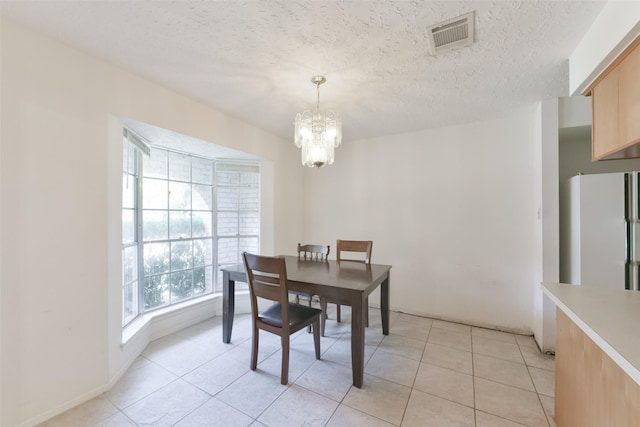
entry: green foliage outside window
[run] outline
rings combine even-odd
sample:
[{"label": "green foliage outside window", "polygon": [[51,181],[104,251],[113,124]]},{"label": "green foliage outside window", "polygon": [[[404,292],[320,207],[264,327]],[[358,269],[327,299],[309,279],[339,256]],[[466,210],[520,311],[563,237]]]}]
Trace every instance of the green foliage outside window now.
[{"label": "green foliage outside window", "polygon": [[[205,266],[211,266],[211,238],[204,239],[180,239],[167,242],[146,242],[144,254],[144,270],[145,274],[144,289],[144,303],[145,309],[152,309],[193,297],[207,292],[206,273]],[[182,218],[177,226],[182,230],[188,230],[191,226],[193,235],[210,235],[211,231],[205,220],[194,216],[192,222],[188,217]],[[158,221],[148,221],[144,223],[146,235],[147,229],[156,230],[166,229],[166,225]]]}]

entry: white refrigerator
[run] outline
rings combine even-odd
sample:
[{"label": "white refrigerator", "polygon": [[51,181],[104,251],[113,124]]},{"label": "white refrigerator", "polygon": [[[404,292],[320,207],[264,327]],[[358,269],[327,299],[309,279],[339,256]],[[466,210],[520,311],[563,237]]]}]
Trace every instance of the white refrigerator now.
[{"label": "white refrigerator", "polygon": [[638,240],[636,234],[640,228],[638,217],[638,184],[639,174],[636,172],[578,175],[568,179],[568,196],[564,206],[569,220],[568,229],[562,232],[569,247],[564,253],[569,258],[563,262],[568,270],[565,281],[574,284],[622,289],[638,290],[638,251],[636,247]]}]

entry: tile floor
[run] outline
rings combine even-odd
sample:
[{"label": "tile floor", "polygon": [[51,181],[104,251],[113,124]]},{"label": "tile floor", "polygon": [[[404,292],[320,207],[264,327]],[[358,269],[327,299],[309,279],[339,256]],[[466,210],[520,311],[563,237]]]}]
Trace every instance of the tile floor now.
[{"label": "tile floor", "polygon": [[278,337],[261,331],[258,370],[249,370],[251,324],[249,315],[236,316],[231,344],[223,344],[221,318],[213,318],[151,343],[111,391],[45,422],[42,426],[281,426],[466,426],[472,427],[553,426],[554,357],[540,353],[532,337],[517,335],[398,313],[391,313],[390,336],[382,336],[378,310],[370,309],[371,326],[366,330],[365,369],[364,385],[361,390],[351,386],[349,311],[346,306],[343,323],[328,320],[326,336],[321,342],[322,360],[315,360],[311,334],[301,331],[292,337],[289,382],[285,387],[279,381],[281,357]]}]

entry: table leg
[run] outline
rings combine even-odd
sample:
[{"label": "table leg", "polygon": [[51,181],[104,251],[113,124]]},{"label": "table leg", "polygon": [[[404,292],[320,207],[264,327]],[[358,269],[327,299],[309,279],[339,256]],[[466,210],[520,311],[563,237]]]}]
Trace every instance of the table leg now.
[{"label": "table leg", "polygon": [[232,279],[231,281],[229,272],[224,271],[223,274],[223,343],[230,343],[233,324],[235,296],[235,283]]},{"label": "table leg", "polygon": [[358,388],[361,388],[363,384],[364,366],[365,331],[364,312],[363,306],[366,299],[362,293],[352,301],[352,313],[351,336],[351,346],[353,381],[353,385]]},{"label": "table leg", "polygon": [[383,335],[389,335],[389,279],[389,272],[386,279],[381,283],[381,312]]}]

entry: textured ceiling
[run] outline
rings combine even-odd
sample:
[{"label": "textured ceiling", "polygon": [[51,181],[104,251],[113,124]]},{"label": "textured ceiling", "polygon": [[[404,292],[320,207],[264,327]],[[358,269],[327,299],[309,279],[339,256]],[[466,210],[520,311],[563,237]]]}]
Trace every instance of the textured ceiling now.
[{"label": "textured ceiling", "polygon": [[[315,106],[316,92],[309,78],[317,73],[327,76],[327,83],[321,86],[321,107],[334,109],[342,115],[344,141],[463,123],[491,117],[530,102],[568,95],[568,58],[606,2],[580,1],[247,1],[99,1],[2,1],[2,13],[56,38],[172,88],[285,138],[292,138],[295,113]],[[430,56],[425,27],[475,10],[476,14],[475,45]]]}]

